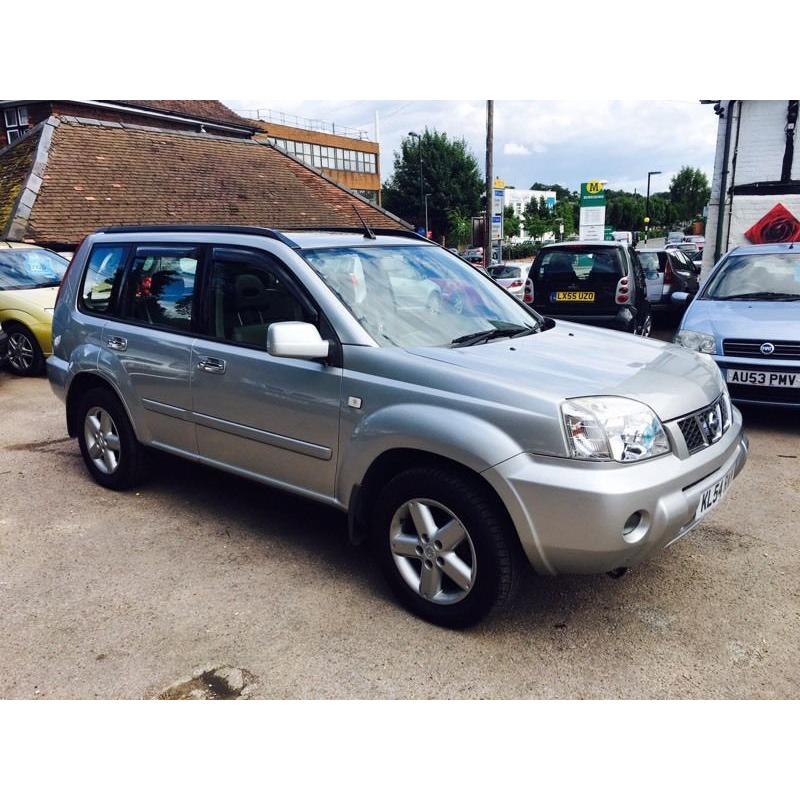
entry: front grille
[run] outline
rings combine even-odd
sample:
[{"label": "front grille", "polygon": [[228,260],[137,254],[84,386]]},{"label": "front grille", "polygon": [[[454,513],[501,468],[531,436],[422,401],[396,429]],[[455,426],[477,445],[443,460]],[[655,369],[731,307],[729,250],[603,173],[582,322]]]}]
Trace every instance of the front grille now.
[{"label": "front grille", "polygon": [[688,451],[690,455],[704,449],[720,439],[725,430],[729,427],[730,422],[726,405],[720,397],[713,403],[680,419],[677,423],[685,442]]},{"label": "front grille", "polygon": [[[800,360],[800,342],[790,341],[739,339],[724,339],[723,344],[723,354],[731,356],[737,356],[766,359]],[[765,344],[771,344],[775,349],[770,353],[763,353],[760,348]]]}]

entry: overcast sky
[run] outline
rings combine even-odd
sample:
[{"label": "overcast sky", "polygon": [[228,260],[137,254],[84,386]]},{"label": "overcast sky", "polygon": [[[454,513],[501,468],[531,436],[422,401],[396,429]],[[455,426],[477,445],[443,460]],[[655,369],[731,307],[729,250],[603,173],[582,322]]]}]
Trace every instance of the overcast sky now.
[{"label": "overcast sky", "polygon": [[[519,188],[528,188],[533,182],[560,183],[576,190],[581,182],[592,179],[608,180],[608,188],[645,191],[648,170],[661,170],[663,174],[652,178],[651,191],[665,191],[672,176],[683,164],[701,168],[711,178],[713,164],[717,119],[711,107],[696,100],[672,101],[495,101],[494,175]],[[427,126],[467,140],[483,171],[485,140],[485,101],[313,101],[225,100],[236,111],[263,108],[334,122],[338,125],[363,128],[374,138],[375,112],[379,112],[382,180],[391,175],[394,152],[408,131],[421,131]]]}]

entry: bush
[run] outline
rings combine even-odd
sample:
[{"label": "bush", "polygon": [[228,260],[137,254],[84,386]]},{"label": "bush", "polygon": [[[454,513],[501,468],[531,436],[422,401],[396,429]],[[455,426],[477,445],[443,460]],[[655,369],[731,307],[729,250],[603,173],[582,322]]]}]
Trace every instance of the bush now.
[{"label": "bush", "polygon": [[503,260],[515,260],[527,258],[533,258],[541,247],[540,243],[531,241],[502,246],[502,254]]}]

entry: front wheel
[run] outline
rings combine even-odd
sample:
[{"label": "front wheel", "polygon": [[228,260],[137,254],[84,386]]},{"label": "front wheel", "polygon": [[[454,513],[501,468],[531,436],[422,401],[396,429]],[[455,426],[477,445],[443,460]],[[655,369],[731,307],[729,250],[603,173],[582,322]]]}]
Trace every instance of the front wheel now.
[{"label": "front wheel", "polygon": [[418,616],[443,627],[462,628],[475,624],[510,595],[517,567],[513,538],[515,534],[497,501],[479,480],[445,468],[425,467],[410,469],[398,475],[385,486],[376,503],[371,533],[373,547],[385,577],[401,604]]},{"label": "front wheel", "polygon": [[8,336],[8,353],[7,357],[10,370],[15,374],[21,376],[33,376],[41,374],[44,369],[44,357],[41,349],[34,335],[23,325],[16,323],[6,323],[4,328]]}]

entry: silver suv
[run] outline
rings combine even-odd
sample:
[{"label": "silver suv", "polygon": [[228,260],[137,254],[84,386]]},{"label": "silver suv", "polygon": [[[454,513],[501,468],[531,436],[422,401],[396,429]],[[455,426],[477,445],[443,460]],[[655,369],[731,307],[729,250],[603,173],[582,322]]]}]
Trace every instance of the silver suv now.
[{"label": "silver suv", "polygon": [[149,448],[163,450],[334,506],[348,514],[351,539],[369,541],[389,583],[405,607],[434,623],[455,627],[470,625],[507,597],[524,559],[540,574],[619,572],[687,534],[721,499],[746,460],[747,447],[739,414],[712,359],[673,345],[542,317],[446,250],[414,235],[349,232],[281,232],[258,228],[208,227],[103,229],[82,242],[63,283],[54,314],[54,354],[46,364],[53,389],[66,403],[67,430],[78,439],[87,468],[98,484],[125,490],[142,479]]}]

